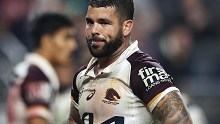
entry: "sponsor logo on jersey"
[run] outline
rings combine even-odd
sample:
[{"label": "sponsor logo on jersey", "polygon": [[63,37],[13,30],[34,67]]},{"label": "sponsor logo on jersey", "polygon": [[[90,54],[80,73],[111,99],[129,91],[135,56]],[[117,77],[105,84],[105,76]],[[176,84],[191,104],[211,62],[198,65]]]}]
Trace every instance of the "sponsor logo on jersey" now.
[{"label": "sponsor logo on jersey", "polygon": [[40,81],[36,82],[38,81],[35,82],[27,83],[25,87],[25,89],[27,93],[25,95],[25,99],[26,97],[27,101],[31,103],[36,102],[36,100],[48,103],[50,102],[53,96],[52,92],[53,93],[51,86],[50,87],[49,82]]},{"label": "sponsor logo on jersey", "polygon": [[144,83],[146,87],[147,92],[148,91],[153,87],[161,83],[162,82],[167,82],[165,81],[171,82],[171,80],[170,75],[166,73],[164,69],[156,67],[152,67],[148,68],[146,67],[144,67],[140,69],[138,73],[139,77],[140,76]]},{"label": "sponsor logo on jersey", "polygon": [[95,94],[95,90],[92,90],[90,94],[88,95],[86,99],[87,101],[91,99],[94,95]]},{"label": "sponsor logo on jersey", "polygon": [[108,88],[110,89],[107,89],[106,93],[105,98],[106,99],[102,100],[103,103],[115,105],[120,104],[116,101],[119,101],[121,97],[118,93],[117,91],[112,88]]}]

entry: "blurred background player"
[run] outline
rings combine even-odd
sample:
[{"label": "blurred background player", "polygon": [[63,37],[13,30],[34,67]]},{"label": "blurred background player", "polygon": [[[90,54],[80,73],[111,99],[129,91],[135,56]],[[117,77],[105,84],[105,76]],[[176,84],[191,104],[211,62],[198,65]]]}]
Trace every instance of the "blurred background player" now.
[{"label": "blurred background player", "polygon": [[60,68],[71,65],[71,58],[72,52],[76,49],[75,32],[72,21],[60,14],[51,13],[47,13],[39,17],[33,22],[33,26],[31,29],[31,35],[36,47],[34,51],[26,56],[23,62],[20,63],[15,67],[14,72],[17,77],[14,84],[11,88],[8,95],[7,105],[8,117],[8,124],[46,124],[51,123],[55,124],[54,118],[56,113],[54,108],[56,108],[54,102],[59,89],[61,84],[60,83],[56,70],[60,70]]}]

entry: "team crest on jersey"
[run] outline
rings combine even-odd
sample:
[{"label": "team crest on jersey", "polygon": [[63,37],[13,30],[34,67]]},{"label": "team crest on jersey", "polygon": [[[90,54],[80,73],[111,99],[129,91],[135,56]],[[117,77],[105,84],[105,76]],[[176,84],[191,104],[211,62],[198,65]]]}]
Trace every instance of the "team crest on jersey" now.
[{"label": "team crest on jersey", "polygon": [[110,89],[107,89],[106,93],[105,98],[106,99],[102,100],[103,103],[115,105],[120,104],[116,101],[119,101],[121,97],[117,91],[112,88],[108,88]]},{"label": "team crest on jersey", "polygon": [[113,85],[118,84],[118,80],[116,78],[112,78],[109,83],[113,86]]},{"label": "team crest on jersey", "polygon": [[140,69],[138,73],[139,77],[140,76],[144,83],[146,87],[146,91],[148,91],[153,87],[161,83],[162,82],[167,82],[165,81],[172,82],[169,74],[166,73],[164,69],[156,67],[151,67],[149,68],[145,67],[144,67]]}]

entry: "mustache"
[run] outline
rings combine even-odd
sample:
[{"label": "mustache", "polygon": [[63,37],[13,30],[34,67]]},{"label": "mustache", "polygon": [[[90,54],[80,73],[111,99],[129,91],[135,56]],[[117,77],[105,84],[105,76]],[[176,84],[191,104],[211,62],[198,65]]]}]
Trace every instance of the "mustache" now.
[{"label": "mustache", "polygon": [[103,38],[101,38],[97,36],[93,36],[91,37],[87,37],[87,42],[98,41],[105,42],[107,41]]}]

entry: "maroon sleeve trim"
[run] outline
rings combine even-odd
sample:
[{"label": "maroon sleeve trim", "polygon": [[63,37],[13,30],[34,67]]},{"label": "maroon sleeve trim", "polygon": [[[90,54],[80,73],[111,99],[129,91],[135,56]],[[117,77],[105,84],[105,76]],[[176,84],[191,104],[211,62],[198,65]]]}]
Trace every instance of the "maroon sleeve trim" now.
[{"label": "maroon sleeve trim", "polygon": [[72,99],[78,104],[79,97],[79,93],[78,89],[76,85],[76,80],[79,73],[87,67],[88,66],[82,66],[76,73],[74,76],[72,85],[71,94]]}]

